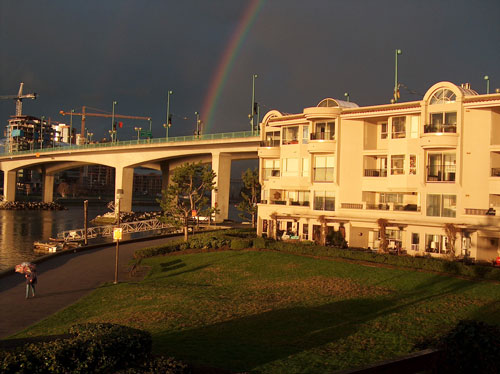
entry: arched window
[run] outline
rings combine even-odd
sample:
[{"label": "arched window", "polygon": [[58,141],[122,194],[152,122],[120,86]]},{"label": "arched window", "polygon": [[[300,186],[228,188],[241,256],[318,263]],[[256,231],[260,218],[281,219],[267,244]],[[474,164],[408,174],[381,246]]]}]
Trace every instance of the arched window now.
[{"label": "arched window", "polygon": [[334,99],[328,98],[323,100],[318,104],[318,107],[337,107],[339,106],[337,102]]},{"label": "arched window", "polygon": [[430,99],[430,103],[431,105],[436,104],[446,104],[455,102],[456,98],[456,96],[454,92],[446,88],[441,88],[437,90],[436,90],[434,94],[432,95]]}]

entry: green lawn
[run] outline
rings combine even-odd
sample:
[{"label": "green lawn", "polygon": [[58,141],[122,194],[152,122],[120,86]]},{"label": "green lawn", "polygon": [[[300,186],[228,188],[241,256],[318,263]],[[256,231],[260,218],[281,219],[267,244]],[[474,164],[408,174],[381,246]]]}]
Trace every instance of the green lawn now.
[{"label": "green lawn", "polygon": [[476,282],[421,272],[359,265],[345,262],[324,260],[266,251],[225,251],[160,257],[144,260],[153,269],[142,282],[103,286],[74,305],[32,327],[18,336],[63,333],[71,324],[89,321],[113,322],[148,330],[153,334],[155,351],[195,364],[233,370],[272,373],[316,373],[357,366],[409,353],[416,342],[446,331],[460,319],[473,318],[500,325],[500,284]]}]

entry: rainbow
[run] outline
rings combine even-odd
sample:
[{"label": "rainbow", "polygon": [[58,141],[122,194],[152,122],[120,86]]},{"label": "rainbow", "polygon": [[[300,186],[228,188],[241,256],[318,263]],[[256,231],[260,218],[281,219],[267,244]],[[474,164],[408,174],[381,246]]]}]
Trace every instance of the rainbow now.
[{"label": "rainbow", "polygon": [[204,132],[209,134],[213,123],[213,118],[219,99],[237,55],[244,40],[255,20],[258,13],[265,1],[266,0],[250,0],[250,1],[238,25],[221,58],[204,100],[201,112],[202,117],[205,124]]}]

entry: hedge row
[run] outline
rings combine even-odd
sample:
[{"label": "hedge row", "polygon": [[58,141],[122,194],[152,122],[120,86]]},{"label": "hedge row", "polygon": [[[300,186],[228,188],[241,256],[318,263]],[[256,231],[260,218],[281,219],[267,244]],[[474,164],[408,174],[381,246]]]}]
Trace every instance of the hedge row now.
[{"label": "hedge row", "polygon": [[[120,370],[128,370],[122,373],[127,373],[134,368],[130,373],[145,373],[149,371],[141,371],[146,362],[151,361],[151,348],[152,342],[150,333],[124,326],[106,323],[74,325],[69,331],[73,336],[67,339],[59,339],[54,341],[28,344],[13,351],[0,351],[0,373],[30,373],[34,374],[49,373],[75,373],[79,374],[90,373],[114,373]],[[170,361],[168,367],[170,371],[151,371],[163,373],[186,373],[186,366],[181,363]],[[161,360],[153,360],[161,367],[165,363]]]},{"label": "hedge row", "polygon": [[468,277],[500,281],[500,269],[490,266],[475,264],[467,264],[462,262],[436,258],[401,255],[384,254],[373,252],[369,250],[351,249],[345,249],[321,246],[306,242],[296,243],[277,241],[260,238],[254,238],[253,247],[271,249],[283,252],[305,255],[312,255],[363,261],[392,265],[398,267],[404,267],[439,272]]},{"label": "hedge row", "polygon": [[181,241],[169,242],[161,246],[145,248],[135,252],[134,256],[137,260],[187,249],[217,249],[225,246],[236,250],[248,248],[270,249],[289,253],[347,259],[392,265],[396,267],[403,267],[445,273],[473,278],[487,279],[500,281],[500,268],[476,264],[467,264],[463,262],[427,257],[422,257],[403,255],[381,254],[369,250],[336,248],[329,246],[322,246],[309,242],[287,242],[255,237],[255,229],[233,229],[193,235],[187,242]]},{"label": "hedge row", "polygon": [[143,248],[134,253],[134,259],[139,260],[145,258],[157,256],[188,249],[218,249],[227,246],[233,249],[242,249],[252,247],[252,240],[255,236],[255,229],[232,229],[230,230],[216,231],[192,235],[187,242],[180,240],[171,241],[159,246]]}]

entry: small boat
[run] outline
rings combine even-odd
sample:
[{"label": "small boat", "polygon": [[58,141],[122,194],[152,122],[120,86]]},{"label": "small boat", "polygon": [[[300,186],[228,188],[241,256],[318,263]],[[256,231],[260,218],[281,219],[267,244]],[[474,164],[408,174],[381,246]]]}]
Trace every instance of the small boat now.
[{"label": "small boat", "polygon": [[37,253],[53,253],[64,250],[73,249],[82,245],[79,241],[75,241],[53,240],[52,239],[47,243],[35,241],[33,245],[34,245],[34,251]]}]

